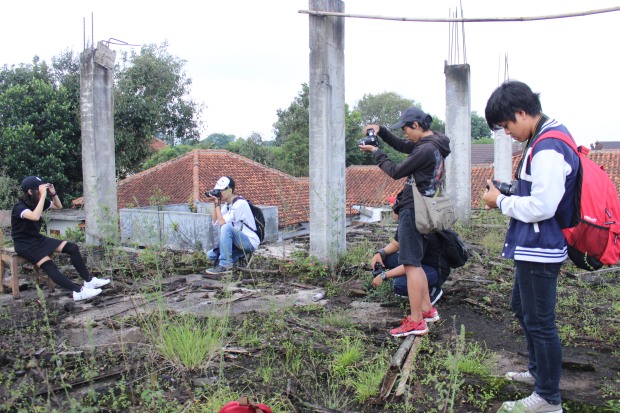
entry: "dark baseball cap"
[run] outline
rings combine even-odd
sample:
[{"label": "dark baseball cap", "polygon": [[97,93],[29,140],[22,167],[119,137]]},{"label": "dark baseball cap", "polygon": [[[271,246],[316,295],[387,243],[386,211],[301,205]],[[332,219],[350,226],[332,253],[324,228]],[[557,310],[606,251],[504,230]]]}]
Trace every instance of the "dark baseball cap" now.
[{"label": "dark baseball cap", "polygon": [[412,107],[405,110],[401,115],[399,121],[395,124],[391,126],[391,129],[400,129],[407,124],[411,123],[416,122],[420,124],[425,124],[429,128],[432,122],[432,117],[424,112],[420,108]]},{"label": "dark baseball cap", "polygon": [[35,176],[29,176],[22,180],[21,184],[20,184],[23,191],[26,192],[30,189],[38,189],[39,185],[40,185],[44,183],[39,177]]}]

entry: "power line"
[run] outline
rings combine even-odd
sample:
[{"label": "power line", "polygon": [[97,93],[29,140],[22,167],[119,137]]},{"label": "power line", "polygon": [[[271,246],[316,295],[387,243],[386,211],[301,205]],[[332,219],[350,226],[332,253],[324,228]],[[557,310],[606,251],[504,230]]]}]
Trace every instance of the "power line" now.
[{"label": "power line", "polygon": [[299,13],[320,16],[327,16],[384,20],[400,21],[423,22],[450,22],[459,23],[482,22],[508,22],[527,21],[548,20],[555,19],[576,17],[620,11],[620,6],[609,8],[579,12],[542,16],[520,17],[506,17],[484,18],[420,18],[394,17],[374,15],[354,14],[335,12],[308,10],[298,10]]}]

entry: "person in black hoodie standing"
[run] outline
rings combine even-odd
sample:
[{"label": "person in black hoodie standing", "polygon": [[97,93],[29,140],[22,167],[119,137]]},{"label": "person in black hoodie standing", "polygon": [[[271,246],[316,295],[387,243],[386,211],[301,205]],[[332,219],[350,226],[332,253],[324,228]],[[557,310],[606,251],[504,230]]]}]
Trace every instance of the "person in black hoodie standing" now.
[{"label": "person in black hoodie standing", "polygon": [[364,128],[365,134],[371,129],[388,145],[400,152],[410,154],[403,162],[395,163],[379,148],[373,145],[359,145],[361,150],[372,153],[374,159],[382,171],[394,179],[407,178],[403,190],[398,194],[393,211],[399,215],[398,227],[400,248],[399,255],[399,263],[405,266],[411,314],[406,317],[401,326],[390,331],[391,336],[400,337],[412,334],[418,335],[427,334],[427,322],[438,321],[439,317],[437,310],[431,305],[428,288],[427,279],[421,264],[423,253],[423,238],[416,228],[414,202],[412,185],[416,185],[422,195],[432,197],[440,187],[445,166],[443,161],[450,153],[449,138],[443,134],[434,132],[430,128],[432,117],[418,108],[410,107],[403,112],[398,123],[392,126],[393,130],[402,129],[406,139],[397,138],[387,127],[376,125],[369,125]]}]

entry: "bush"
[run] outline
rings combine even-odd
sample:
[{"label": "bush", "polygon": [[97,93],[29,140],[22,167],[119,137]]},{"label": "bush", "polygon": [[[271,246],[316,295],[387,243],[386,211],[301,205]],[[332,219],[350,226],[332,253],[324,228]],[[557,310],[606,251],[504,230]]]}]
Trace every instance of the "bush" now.
[{"label": "bush", "polygon": [[15,203],[18,196],[20,192],[19,189],[19,183],[8,175],[5,168],[0,168],[0,209],[11,209]]}]

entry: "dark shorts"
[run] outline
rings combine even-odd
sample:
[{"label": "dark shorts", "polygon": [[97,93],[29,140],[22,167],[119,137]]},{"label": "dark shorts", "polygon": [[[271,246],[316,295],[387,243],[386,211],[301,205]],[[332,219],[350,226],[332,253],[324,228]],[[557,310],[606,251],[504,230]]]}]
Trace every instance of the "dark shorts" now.
[{"label": "dark shorts", "polygon": [[37,263],[43,258],[54,252],[63,241],[58,239],[51,238],[43,236],[43,237],[34,239],[27,243],[19,242],[14,242],[15,251],[34,265]]},{"label": "dark shorts", "polygon": [[398,223],[399,260],[399,264],[420,267],[423,256],[423,238],[416,228],[415,219],[415,210],[412,208],[408,208],[399,210]]}]

